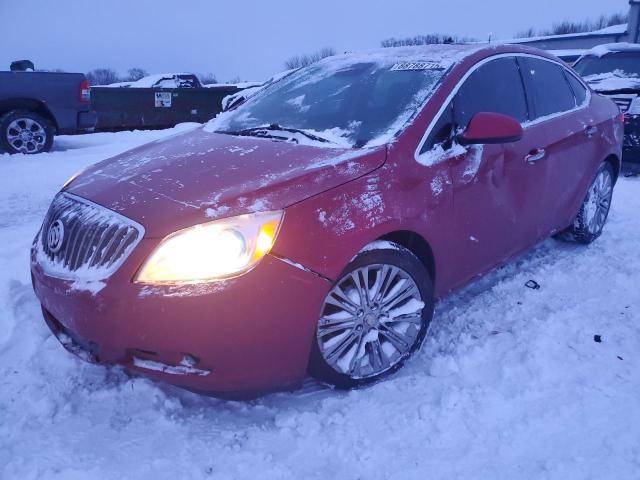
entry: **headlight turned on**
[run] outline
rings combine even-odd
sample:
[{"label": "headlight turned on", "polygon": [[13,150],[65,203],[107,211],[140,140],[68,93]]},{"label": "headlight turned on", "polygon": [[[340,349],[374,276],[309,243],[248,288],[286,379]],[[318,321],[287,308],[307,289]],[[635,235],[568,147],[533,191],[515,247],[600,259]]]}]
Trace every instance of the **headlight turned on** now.
[{"label": "headlight turned on", "polygon": [[239,275],[251,269],[270,251],[274,243],[283,218],[283,211],[242,215],[198,225],[182,230],[170,235],[163,240],[147,259],[136,278],[137,282],[151,284],[182,283],[201,283],[223,279]]}]

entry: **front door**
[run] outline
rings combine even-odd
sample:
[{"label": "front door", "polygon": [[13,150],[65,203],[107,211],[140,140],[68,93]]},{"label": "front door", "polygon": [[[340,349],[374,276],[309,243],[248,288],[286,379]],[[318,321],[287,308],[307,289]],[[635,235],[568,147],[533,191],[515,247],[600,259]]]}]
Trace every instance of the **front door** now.
[{"label": "front door", "polygon": [[[477,145],[466,147],[466,153],[451,159],[449,165],[454,197],[454,216],[451,227],[455,229],[456,250],[462,258],[457,263],[458,273],[455,278],[467,280],[499,264],[532,243],[541,229],[541,217],[539,209],[540,192],[545,189],[543,172],[530,168],[525,159],[527,152],[535,148],[535,137],[525,130],[523,139],[514,143],[498,145]],[[500,57],[483,64],[469,76],[452,100],[452,115],[458,132],[464,129],[474,115],[480,112],[492,112],[508,115],[523,123],[529,121],[529,110],[518,63],[514,57]]]}]

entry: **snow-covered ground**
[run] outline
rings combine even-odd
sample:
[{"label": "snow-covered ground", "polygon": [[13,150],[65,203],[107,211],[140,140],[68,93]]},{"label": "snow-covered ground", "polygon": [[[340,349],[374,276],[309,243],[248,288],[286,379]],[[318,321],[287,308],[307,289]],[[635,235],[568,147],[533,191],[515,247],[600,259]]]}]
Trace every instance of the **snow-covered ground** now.
[{"label": "snow-covered ground", "polygon": [[[54,152],[31,157],[0,155],[0,479],[159,479],[163,478],[268,479],[471,479],[638,479],[640,468],[640,178],[619,180],[610,220],[602,237],[589,248],[548,240],[513,262],[439,304],[430,337],[419,354],[391,379],[362,391],[338,392],[310,387],[300,392],[275,394],[250,402],[232,402],[203,397],[127,374],[121,369],[86,364],[67,353],[46,329],[30,284],[28,250],[48,205],[60,185],[78,169],[125,149],[173,133],[169,131],[105,133],[56,139]],[[542,285],[538,291],[524,287],[530,278]]]}]

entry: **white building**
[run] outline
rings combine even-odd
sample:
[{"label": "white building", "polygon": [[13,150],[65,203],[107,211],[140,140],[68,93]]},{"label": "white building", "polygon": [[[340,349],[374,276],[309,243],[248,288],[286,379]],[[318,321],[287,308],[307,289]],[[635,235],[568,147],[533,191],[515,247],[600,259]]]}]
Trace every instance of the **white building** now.
[{"label": "white building", "polygon": [[515,43],[527,45],[545,50],[549,50],[568,60],[573,56],[578,57],[586,50],[602,44],[626,42],[631,43],[638,43],[640,39],[640,0],[630,0],[629,23],[613,26],[594,32],[572,34],[553,36],[509,40],[508,43]]}]

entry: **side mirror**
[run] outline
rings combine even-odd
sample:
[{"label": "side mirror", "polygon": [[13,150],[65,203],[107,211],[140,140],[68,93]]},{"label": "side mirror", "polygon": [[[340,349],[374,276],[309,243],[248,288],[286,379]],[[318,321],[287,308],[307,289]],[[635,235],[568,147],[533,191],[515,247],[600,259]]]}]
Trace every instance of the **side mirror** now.
[{"label": "side mirror", "polygon": [[458,142],[463,145],[484,144],[498,144],[515,142],[520,140],[523,135],[523,129],[520,123],[512,117],[496,113],[480,112],[473,116],[466,129],[457,138]]}]

